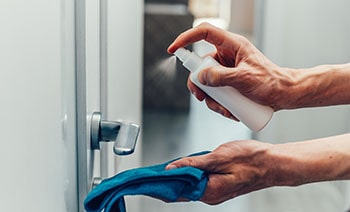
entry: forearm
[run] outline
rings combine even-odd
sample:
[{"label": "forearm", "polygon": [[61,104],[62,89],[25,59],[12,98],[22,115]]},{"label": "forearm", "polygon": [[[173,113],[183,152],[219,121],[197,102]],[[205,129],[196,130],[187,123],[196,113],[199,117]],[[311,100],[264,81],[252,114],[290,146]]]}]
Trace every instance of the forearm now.
[{"label": "forearm", "polygon": [[306,69],[291,70],[287,69],[291,81],[286,88],[282,88],[285,90],[281,101],[284,101],[285,109],[291,109],[307,107],[325,106],[345,104],[350,104],[350,63],[346,64],[340,65],[324,65]]},{"label": "forearm", "polygon": [[350,179],[350,134],[345,134],[343,135],[306,141],[300,142],[280,144],[273,146],[269,152],[271,168],[267,176],[272,180],[271,184],[275,186],[281,185],[284,186],[294,186],[313,182]]}]

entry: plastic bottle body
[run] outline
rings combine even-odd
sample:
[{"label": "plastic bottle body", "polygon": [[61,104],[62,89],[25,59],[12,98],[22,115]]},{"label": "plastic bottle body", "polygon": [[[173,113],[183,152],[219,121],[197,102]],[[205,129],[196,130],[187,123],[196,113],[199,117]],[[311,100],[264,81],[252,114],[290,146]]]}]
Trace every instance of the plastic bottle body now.
[{"label": "plastic bottle body", "polygon": [[202,62],[196,70],[191,70],[192,73],[190,79],[195,84],[200,88],[208,95],[223,106],[233,114],[237,118],[249,128],[253,131],[258,131],[262,129],[268,123],[271,118],[273,114],[273,108],[259,104],[242,95],[241,93],[232,87],[227,86],[219,87],[214,87],[208,86],[201,84],[198,80],[198,75],[200,71],[206,68],[219,65],[212,57],[204,57]]}]

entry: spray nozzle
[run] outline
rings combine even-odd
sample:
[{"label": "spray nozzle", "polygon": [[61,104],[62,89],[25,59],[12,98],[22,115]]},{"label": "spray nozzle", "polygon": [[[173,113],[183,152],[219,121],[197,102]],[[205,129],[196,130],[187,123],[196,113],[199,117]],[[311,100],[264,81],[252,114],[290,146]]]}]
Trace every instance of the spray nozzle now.
[{"label": "spray nozzle", "polygon": [[203,59],[198,55],[194,52],[191,52],[191,51],[184,48],[180,48],[176,50],[174,54],[179,60],[183,62],[183,66],[187,68],[188,70],[192,72],[197,70],[199,68],[203,61]]},{"label": "spray nozzle", "polygon": [[180,48],[176,50],[174,54],[177,58],[178,58],[183,62],[185,62],[190,55],[191,53],[192,52],[184,48]]}]

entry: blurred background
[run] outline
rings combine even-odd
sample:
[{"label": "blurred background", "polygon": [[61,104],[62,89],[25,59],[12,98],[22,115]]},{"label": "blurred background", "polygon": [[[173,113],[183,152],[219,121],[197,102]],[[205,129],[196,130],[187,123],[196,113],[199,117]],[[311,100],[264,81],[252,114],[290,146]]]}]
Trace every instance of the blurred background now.
[{"label": "blurred background", "polygon": [[[281,66],[304,68],[324,64],[348,63],[350,59],[349,51],[350,47],[350,15],[345,8],[350,8],[350,2],[345,0],[327,1],[308,0],[279,1],[273,0],[183,0],[173,1],[155,0],[146,0],[144,11],[143,108],[143,144],[142,161],[143,165],[149,165],[203,150],[211,150],[223,143],[234,140],[248,139],[252,138],[273,143],[278,143],[303,140],[349,132],[350,126],[350,114],[349,106],[341,106],[277,112],[266,128],[255,135],[243,125],[226,119],[208,109],[205,104],[199,102],[189,94],[186,85],[188,73],[165,52],[169,44],[183,31],[205,21],[227,30],[246,36],[271,60]],[[251,193],[216,206],[208,206],[201,203],[182,203],[168,204],[145,197],[141,200],[147,212],[157,210],[166,211],[267,211],[344,211],[350,207],[349,182],[325,182],[290,188],[273,188]],[[212,46],[202,41],[194,44],[190,48],[202,55],[214,50]]]}]

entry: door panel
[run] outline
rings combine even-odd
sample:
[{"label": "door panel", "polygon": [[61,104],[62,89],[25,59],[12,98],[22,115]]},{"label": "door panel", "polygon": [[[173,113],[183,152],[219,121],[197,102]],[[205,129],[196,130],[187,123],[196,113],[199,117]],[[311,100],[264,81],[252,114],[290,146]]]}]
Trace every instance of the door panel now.
[{"label": "door panel", "polygon": [[[76,72],[77,86],[77,124],[78,160],[79,198],[79,211],[83,211],[83,200],[90,189],[94,178],[105,178],[114,175],[118,171],[140,165],[141,156],[140,143],[132,156],[122,158],[113,154],[113,143],[100,142],[100,150],[91,151],[90,138],[91,116],[93,112],[101,112],[102,118],[114,121],[119,120],[141,124],[141,61],[143,4],[138,1],[115,1],[103,0],[99,1],[87,0],[76,0],[76,16],[77,68]],[[131,205],[131,211],[140,211],[136,198]],[[130,22],[125,22],[125,17],[130,18]]]},{"label": "door panel", "polygon": [[[119,96],[106,94],[107,82],[101,84],[100,73],[101,58],[100,49],[100,1],[86,0],[54,0],[50,1],[38,0],[2,0],[0,4],[0,23],[1,27],[0,52],[1,59],[0,66],[1,126],[2,146],[0,154],[1,180],[0,201],[2,211],[58,211],[83,211],[82,202],[89,191],[92,177],[100,174],[98,152],[90,151],[90,116],[92,112],[101,110],[101,103],[104,107],[103,111],[112,114],[113,120],[122,119],[140,123],[140,80],[141,36],[142,4],[138,1],[113,1],[113,8],[122,15],[137,23],[137,34],[129,36],[123,34],[126,43],[137,43],[129,47],[133,56],[126,57],[121,51],[110,53],[109,58],[126,58],[132,71],[128,72],[126,68],[118,69],[118,75],[111,74],[115,79],[108,78],[114,89],[120,92],[128,85],[130,99],[126,92]],[[112,106],[118,110],[109,109],[107,98],[114,99],[117,103]],[[125,76],[133,84],[120,85],[118,80],[125,80]],[[120,33],[123,26],[118,22],[112,27]],[[113,154],[108,160],[114,166],[115,157]],[[124,160],[131,166],[127,156]],[[126,29],[125,33],[136,33]],[[119,67],[120,60],[113,65]],[[130,158],[138,158],[138,153]],[[129,26],[136,27],[130,21]],[[123,111],[130,106],[129,110]]]},{"label": "door panel", "polygon": [[0,66],[1,125],[1,136],[0,165],[1,169],[0,184],[0,195],[1,211],[58,211],[77,211],[75,127],[74,40],[74,3],[68,0],[54,0],[50,1],[36,0],[1,0],[0,5],[0,23],[1,27],[0,52],[1,59]]},{"label": "door panel", "polygon": [[[120,1],[108,0],[108,8],[107,12],[108,16],[108,31],[107,36],[108,46],[107,50],[108,54],[108,63],[107,80],[108,90],[107,94],[108,100],[107,105],[108,119],[114,120],[121,119],[141,124],[142,92],[142,87],[143,29],[143,11],[144,5],[143,1],[136,0]],[[137,143],[135,153],[126,157],[117,157],[116,166],[115,168],[118,172],[127,169],[134,167],[139,167],[141,164],[142,141],[140,138]],[[131,198],[127,198],[126,203],[129,211],[140,212],[144,210],[140,204],[140,198],[134,196]],[[142,127],[141,132],[142,135]]]},{"label": "door panel", "polygon": [[100,175],[99,162],[99,152],[91,149],[90,140],[90,126],[92,113],[96,111],[100,111],[100,94],[99,45],[99,1],[85,0],[75,0],[75,23],[76,29],[75,33],[76,41],[76,78],[77,88],[76,92],[77,100],[77,130],[78,178],[78,197],[79,211],[84,211],[83,202],[87,194],[90,190],[92,186],[93,178]]},{"label": "door panel", "polygon": [[[134,0],[128,1],[117,1],[109,0],[107,13],[108,17],[107,48],[108,57],[107,84],[107,109],[108,119],[113,120],[120,119],[141,124],[142,92],[142,81],[143,25],[143,1]],[[142,142],[139,138],[135,153],[125,158],[118,157],[116,170],[120,171],[132,167],[140,166],[141,162],[141,154]]]}]

